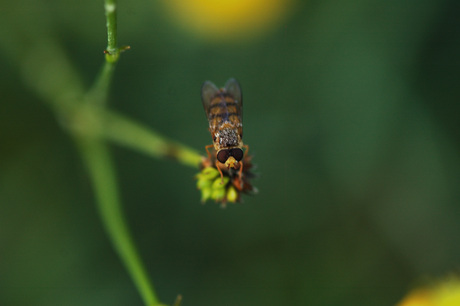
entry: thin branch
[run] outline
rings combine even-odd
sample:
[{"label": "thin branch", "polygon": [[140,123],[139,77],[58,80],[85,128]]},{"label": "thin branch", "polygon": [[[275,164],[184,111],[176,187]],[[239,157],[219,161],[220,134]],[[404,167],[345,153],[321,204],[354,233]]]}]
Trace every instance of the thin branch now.
[{"label": "thin branch", "polygon": [[[109,110],[104,107],[115,64],[119,57],[119,53],[127,48],[118,48],[116,40],[116,0],[105,0],[105,7],[107,19],[108,43],[106,54],[106,61],[91,90],[85,93],[77,71],[71,64],[66,53],[54,39],[41,37],[30,42],[33,47],[25,48],[19,38],[24,32],[10,37],[14,41],[1,45],[18,67],[25,82],[56,114],[58,120],[75,138],[89,172],[95,193],[98,208],[110,239],[132,278],[146,305],[159,305],[153,286],[148,277],[131,237],[122,212],[115,172],[105,140],[109,140],[159,158],[171,157],[188,166],[197,167],[201,160],[200,154],[185,146],[171,141],[141,125]],[[32,48],[35,52],[26,52]]]},{"label": "thin branch", "polygon": [[107,147],[102,141],[86,137],[84,138],[77,138],[81,154],[88,169],[96,197],[98,208],[104,225],[115,248],[126,268],[130,273],[135,284],[140,293],[145,305],[160,305],[159,301],[153,288],[141,259],[136,250],[135,245],[131,237],[122,209],[118,190],[117,189],[116,176],[111,158]]},{"label": "thin branch", "polygon": [[190,167],[197,168],[202,160],[202,156],[196,151],[182,144],[170,140],[164,137],[150,129],[140,124],[114,112],[106,112],[105,125],[102,129],[102,137],[120,145],[128,147],[135,150],[157,158],[170,158]]},{"label": "thin branch", "polygon": [[104,4],[106,18],[107,34],[107,38],[108,42],[107,47],[107,51],[108,55],[114,55],[115,61],[118,59],[118,53],[119,51],[117,45],[117,5],[116,0],[105,0],[105,6]]}]

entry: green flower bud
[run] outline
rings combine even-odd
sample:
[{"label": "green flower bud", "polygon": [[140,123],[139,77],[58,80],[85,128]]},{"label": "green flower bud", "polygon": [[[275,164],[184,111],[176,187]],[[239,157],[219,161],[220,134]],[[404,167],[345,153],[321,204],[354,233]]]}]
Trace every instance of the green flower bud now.
[{"label": "green flower bud", "polygon": [[203,203],[207,201],[209,199],[211,199],[213,190],[209,187],[207,188],[205,188],[201,189],[201,202]]},{"label": "green flower bud", "polygon": [[228,189],[227,194],[227,201],[229,202],[233,202],[233,203],[237,201],[238,199],[238,193],[235,187],[234,186],[230,186]]},{"label": "green flower bud", "polygon": [[215,168],[211,167],[205,167],[198,175],[197,173],[197,178],[200,179],[211,180],[215,178],[220,175],[219,171]]},{"label": "green flower bud", "polygon": [[197,189],[201,191],[201,200],[203,203],[210,199],[221,204],[224,208],[228,202],[233,203],[240,201],[242,194],[256,194],[256,188],[251,185],[250,180],[254,175],[249,171],[252,167],[251,160],[251,156],[244,155],[241,162],[244,166],[241,172],[234,169],[217,168],[215,156],[214,157],[210,155],[209,158],[203,158],[201,165],[200,164],[201,171],[195,176]]},{"label": "green flower bud", "polygon": [[220,188],[218,189],[214,189],[212,190],[212,194],[211,198],[217,201],[220,201],[224,199],[226,194],[226,192],[225,188]]},{"label": "green flower bud", "polygon": [[215,189],[224,189],[225,187],[229,181],[230,180],[229,177],[224,177],[223,179],[220,177],[219,177],[215,179],[212,185],[212,188]]},{"label": "green flower bud", "polygon": [[197,182],[197,187],[198,189],[211,188],[213,181],[211,180],[200,178],[199,178]]}]

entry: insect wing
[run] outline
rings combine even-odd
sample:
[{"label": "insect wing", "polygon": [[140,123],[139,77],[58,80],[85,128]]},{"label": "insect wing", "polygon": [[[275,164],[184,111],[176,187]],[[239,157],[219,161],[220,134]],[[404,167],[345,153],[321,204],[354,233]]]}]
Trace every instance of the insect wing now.
[{"label": "insect wing", "polygon": [[209,111],[212,100],[216,95],[219,91],[219,90],[213,83],[209,81],[205,81],[202,86],[201,93],[201,95],[203,106],[207,116],[209,116]]},{"label": "insect wing", "polygon": [[241,122],[242,120],[242,114],[243,116],[242,110],[243,102],[242,97],[242,93],[241,88],[238,82],[234,78],[230,78],[226,83],[224,87],[225,91],[232,96],[236,105],[237,113],[240,120]]}]

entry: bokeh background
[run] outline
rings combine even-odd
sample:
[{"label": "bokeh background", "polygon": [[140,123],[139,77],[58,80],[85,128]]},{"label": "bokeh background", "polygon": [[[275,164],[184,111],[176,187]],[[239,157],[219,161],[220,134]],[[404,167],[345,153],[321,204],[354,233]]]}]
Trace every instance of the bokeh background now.
[{"label": "bokeh background", "polygon": [[[460,260],[460,84],[460,3],[456,0],[392,1],[246,1],[162,1],[119,1],[119,45],[131,45],[118,64],[110,96],[110,107],[148,126],[166,136],[203,152],[211,140],[200,99],[200,85],[208,79],[222,86],[230,76],[240,80],[244,97],[244,138],[255,157],[259,194],[224,209],[213,202],[201,206],[193,177],[197,171],[172,161],[158,160],[119,146],[112,146],[124,208],[136,242],[162,302],[171,304],[179,293],[184,296],[184,305],[395,305],[417,282],[457,272]],[[15,50],[33,55],[35,44],[46,36],[62,48],[86,87],[92,84],[104,60],[102,52],[107,45],[103,1],[0,1],[0,305],[141,305],[141,299],[108,240],[98,216],[89,179],[75,146],[45,103],[21,73]]]}]

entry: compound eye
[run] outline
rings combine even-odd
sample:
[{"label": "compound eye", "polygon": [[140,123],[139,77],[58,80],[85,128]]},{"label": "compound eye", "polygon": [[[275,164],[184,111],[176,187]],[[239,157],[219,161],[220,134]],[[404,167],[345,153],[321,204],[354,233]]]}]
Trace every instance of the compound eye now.
[{"label": "compound eye", "polygon": [[220,150],[217,154],[217,160],[222,163],[225,163],[230,155],[228,150],[224,149],[226,150]]},{"label": "compound eye", "polygon": [[234,157],[237,161],[241,161],[243,158],[243,150],[239,148],[235,148],[230,150],[230,155]]}]

